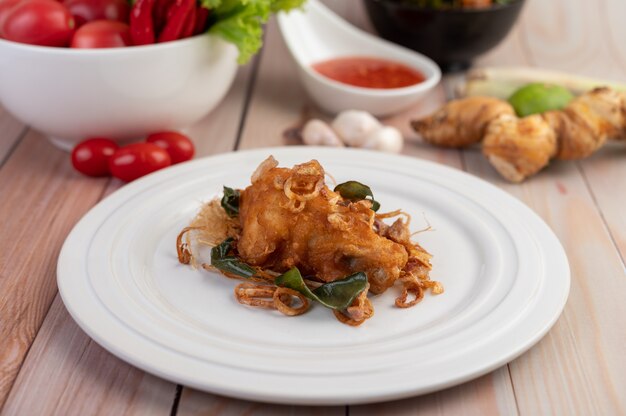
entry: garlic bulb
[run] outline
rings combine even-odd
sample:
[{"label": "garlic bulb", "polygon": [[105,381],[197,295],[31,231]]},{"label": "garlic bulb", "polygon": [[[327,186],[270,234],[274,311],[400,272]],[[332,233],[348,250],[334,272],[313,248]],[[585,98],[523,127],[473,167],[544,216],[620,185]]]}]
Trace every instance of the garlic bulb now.
[{"label": "garlic bulb", "polygon": [[328,124],[318,119],[312,119],[306,123],[302,131],[302,139],[305,144],[310,145],[332,146],[339,147],[345,146]]},{"label": "garlic bulb", "polygon": [[367,136],[373,131],[382,128],[381,123],[373,116],[367,112],[355,110],[347,110],[338,114],[331,124],[331,126],[340,138],[346,145],[351,146],[358,147],[362,146],[365,141]]},{"label": "garlic bulb", "polygon": [[404,138],[398,129],[388,126],[383,126],[367,135],[363,144],[361,147],[371,149],[392,153],[400,153],[403,147]]}]

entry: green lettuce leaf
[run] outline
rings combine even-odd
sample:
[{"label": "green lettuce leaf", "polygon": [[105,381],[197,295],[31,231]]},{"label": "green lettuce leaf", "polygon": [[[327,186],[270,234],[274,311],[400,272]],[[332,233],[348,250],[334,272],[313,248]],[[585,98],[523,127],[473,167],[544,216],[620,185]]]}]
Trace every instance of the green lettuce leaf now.
[{"label": "green lettuce leaf", "polygon": [[301,6],[305,0],[201,0],[202,6],[207,8],[211,11],[209,32],[219,36],[235,45],[239,50],[238,62],[243,65],[262,47],[263,25],[269,18],[271,14],[292,9]]}]

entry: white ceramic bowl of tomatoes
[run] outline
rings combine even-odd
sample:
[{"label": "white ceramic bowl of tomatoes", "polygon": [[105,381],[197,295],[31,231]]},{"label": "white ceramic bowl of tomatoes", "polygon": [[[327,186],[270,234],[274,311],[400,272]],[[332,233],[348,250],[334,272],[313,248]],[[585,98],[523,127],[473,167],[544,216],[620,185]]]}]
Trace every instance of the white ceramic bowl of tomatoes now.
[{"label": "white ceramic bowl of tomatoes", "polygon": [[[200,120],[216,106],[228,91],[237,70],[237,48],[219,37],[207,34],[193,35],[193,28],[184,36],[177,32],[167,31],[163,21],[160,35],[169,37],[165,43],[150,44],[141,38],[143,27],[133,27],[133,15],[138,15],[122,0],[0,0],[0,101],[7,110],[20,120],[47,135],[58,146],[68,150],[83,139],[90,137],[108,137],[120,142],[144,137],[152,132],[184,128]],[[156,33],[154,42],[160,41]]]}]

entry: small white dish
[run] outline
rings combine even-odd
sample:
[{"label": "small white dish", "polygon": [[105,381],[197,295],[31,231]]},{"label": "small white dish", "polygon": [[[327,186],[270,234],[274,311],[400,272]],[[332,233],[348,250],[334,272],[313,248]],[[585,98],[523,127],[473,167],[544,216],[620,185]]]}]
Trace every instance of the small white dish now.
[{"label": "small white dish", "polygon": [[[278,16],[279,26],[286,44],[299,67],[300,76],[307,91],[316,103],[323,109],[331,113],[336,113],[350,109],[364,110],[378,116],[385,116],[404,110],[418,102],[424,95],[438,84],[441,78],[441,71],[435,62],[423,55],[358,29],[335,14],[317,0],[308,0],[303,10],[295,10]],[[311,64],[334,58],[354,56],[374,57],[398,61],[421,72],[426,78],[422,83],[407,87],[390,89],[374,89],[351,86],[328,78],[314,71]]]},{"label": "small white dish", "polygon": [[89,137],[106,137],[121,141],[140,138],[151,133],[164,130],[184,128],[200,120],[218,104],[227,92],[236,74],[238,51],[234,45],[212,35],[200,35],[189,39],[152,45],[134,47],[84,50],[35,46],[0,40],[0,103],[18,119],[47,135],[55,145],[69,151],[76,143]]},{"label": "small white dish", "polygon": [[[567,258],[557,238],[536,214],[514,197],[477,178],[451,168],[412,158],[354,149],[291,147],[230,153],[188,162],[151,174],[120,189],[93,208],[73,229],[61,250],[57,273],[59,290],[66,307],[78,324],[99,344],[126,361],[156,375],[198,389],[251,400],[318,405],[375,402],[421,394],[455,385],[486,373],[517,357],[537,342],[554,324],[567,300],[570,280]],[[413,216],[412,232],[424,228],[423,214],[436,230],[419,234],[418,240],[433,256],[432,278],[443,283],[446,292],[437,296],[427,294],[421,303],[407,310],[393,306],[398,287],[372,298],[376,314],[359,328],[339,324],[330,311],[316,304],[303,316],[287,317],[275,311],[253,309],[236,303],[232,290],[239,281],[177,263],[175,237],[197,212],[201,203],[219,195],[223,185],[245,188],[255,167],[271,153],[286,167],[315,158],[339,181],[357,180],[370,185],[384,212],[401,208]]]}]

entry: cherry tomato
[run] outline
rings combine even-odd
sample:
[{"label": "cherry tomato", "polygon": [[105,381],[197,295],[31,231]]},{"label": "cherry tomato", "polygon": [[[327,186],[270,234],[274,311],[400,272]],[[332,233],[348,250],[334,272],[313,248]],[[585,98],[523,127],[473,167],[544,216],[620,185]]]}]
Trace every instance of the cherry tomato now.
[{"label": "cherry tomato", "polygon": [[129,46],[132,44],[128,25],[120,22],[103,20],[99,20],[87,23],[79,28],[73,36],[71,44],[71,48],[109,48]]},{"label": "cherry tomato", "polygon": [[0,37],[3,37],[2,31],[2,27],[5,19],[11,9],[17,4],[23,0],[0,0]]},{"label": "cherry tomato", "polygon": [[45,46],[56,46],[60,47],[69,45],[74,29],[74,20],[65,6],[53,0],[25,0],[11,8],[5,18],[1,31],[6,39],[17,42]]},{"label": "cherry tomato", "polygon": [[106,20],[117,21],[125,23],[129,23],[130,6],[126,0],[64,0],[63,3],[68,9],[73,16],[76,22],[76,26],[79,27],[88,22],[99,20]]},{"label": "cherry tomato", "polygon": [[127,182],[132,181],[140,177],[160,169],[171,165],[171,159],[167,152],[161,148],[151,143],[134,143],[118,149],[109,160],[109,167],[113,176]]},{"label": "cherry tomato", "polygon": [[186,136],[177,132],[162,132],[149,135],[146,140],[148,143],[152,143],[162,148],[167,151],[171,158],[172,164],[176,164],[182,162],[192,159],[195,152],[195,149],[192,141]]},{"label": "cherry tomato", "polygon": [[85,175],[97,177],[102,176],[107,176],[110,174],[109,167],[109,160],[118,148],[117,144],[112,140],[104,138],[92,138],[79,143],[73,150],[71,154],[71,160],[74,168]]}]

